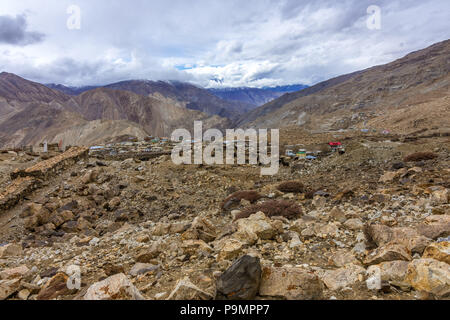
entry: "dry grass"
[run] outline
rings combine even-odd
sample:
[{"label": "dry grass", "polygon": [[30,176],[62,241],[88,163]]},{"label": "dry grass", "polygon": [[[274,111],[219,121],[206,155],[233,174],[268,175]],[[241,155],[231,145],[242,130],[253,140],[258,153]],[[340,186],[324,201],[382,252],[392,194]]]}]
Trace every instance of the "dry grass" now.
[{"label": "dry grass", "polygon": [[276,188],[280,191],[286,193],[303,193],[305,189],[304,190],[304,186],[301,182],[295,181],[289,181],[287,182],[282,183]]},{"label": "dry grass", "polygon": [[437,158],[438,156],[437,154],[430,152],[419,152],[408,155],[404,158],[404,162],[416,162],[420,161],[431,160]]},{"label": "dry grass", "polygon": [[269,217],[278,216],[282,216],[288,218],[295,218],[302,215],[302,208],[293,201],[279,200],[270,200],[264,202],[260,204],[255,204],[248,207],[244,209],[236,216],[235,220],[247,218],[251,215],[261,211],[265,213]]},{"label": "dry grass", "polygon": [[256,191],[251,190],[248,190],[244,191],[238,191],[232,194],[225,199],[222,204],[222,209],[228,209],[232,203],[237,203],[244,199],[245,200],[249,201],[250,203],[254,203],[263,197],[261,194]]}]

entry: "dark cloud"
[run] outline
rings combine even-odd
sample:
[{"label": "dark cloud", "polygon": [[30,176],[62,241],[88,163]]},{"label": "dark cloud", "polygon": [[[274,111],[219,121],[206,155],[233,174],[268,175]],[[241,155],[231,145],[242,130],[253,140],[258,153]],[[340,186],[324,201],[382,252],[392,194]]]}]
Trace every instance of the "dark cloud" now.
[{"label": "dark cloud", "polygon": [[15,45],[19,45],[23,46],[40,42],[45,38],[44,34],[37,32],[33,32],[27,31],[27,23],[25,15],[18,15],[15,17],[4,15],[0,17],[0,43],[3,43]]}]

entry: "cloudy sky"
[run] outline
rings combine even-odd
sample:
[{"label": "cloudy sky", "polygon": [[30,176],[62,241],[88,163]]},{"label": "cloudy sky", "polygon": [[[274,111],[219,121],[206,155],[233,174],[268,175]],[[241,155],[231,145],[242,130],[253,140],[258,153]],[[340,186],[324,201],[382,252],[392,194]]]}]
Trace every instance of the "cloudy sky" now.
[{"label": "cloudy sky", "polygon": [[245,0],[69,0],[0,0],[0,71],[12,72],[31,80],[47,83],[61,83],[74,86],[103,84],[130,79],[171,80],[187,81],[206,87],[252,86],[257,87],[302,83],[310,85],[338,75],[389,62],[410,52],[450,38],[450,0]]}]

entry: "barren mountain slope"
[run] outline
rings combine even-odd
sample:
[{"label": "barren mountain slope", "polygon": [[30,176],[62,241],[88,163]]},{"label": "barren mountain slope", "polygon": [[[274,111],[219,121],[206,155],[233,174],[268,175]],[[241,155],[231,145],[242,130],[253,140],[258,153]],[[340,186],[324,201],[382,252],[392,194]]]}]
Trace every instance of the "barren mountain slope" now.
[{"label": "barren mountain slope", "polygon": [[170,82],[139,80],[130,80],[117,83],[106,86],[106,88],[129,91],[138,94],[148,96],[156,94],[160,94],[163,96],[179,102],[189,109],[201,111],[210,115],[216,115],[228,118],[233,120],[255,107],[247,103],[235,101],[228,101],[220,98],[211,93],[207,90],[188,83],[174,81]]},{"label": "barren mountain slope", "polygon": [[[173,130],[179,128],[192,129],[194,120],[203,120],[206,127],[224,128],[229,127],[229,120],[216,116],[210,116],[201,112],[184,108],[176,101],[157,94],[153,97],[146,97],[132,92],[101,88],[85,92],[75,97],[48,88],[43,85],[26,80],[15,75],[3,73],[0,77],[0,146],[34,145],[47,140],[53,140],[57,136],[67,138],[70,142],[63,141],[64,144],[71,144],[75,139],[70,135],[82,132],[89,136],[97,124],[88,124],[94,120],[111,120],[108,126],[104,124],[98,128],[107,131],[95,133],[92,137],[76,141],[81,144],[86,144],[92,141],[100,141],[125,132],[134,132],[141,136],[145,133],[162,136],[170,135]],[[125,128],[127,124],[131,127],[128,130]],[[126,120],[117,123],[113,121]]]},{"label": "barren mountain slope", "polygon": [[[246,126],[261,127],[281,127],[289,125],[301,125],[308,129],[323,130],[347,128],[382,115],[387,125],[391,122],[387,121],[388,114],[403,109],[403,113],[409,108],[420,105],[425,108],[432,106],[444,110],[447,106],[448,100],[443,98],[449,95],[450,89],[450,41],[447,40],[420,51],[412,53],[403,58],[386,65],[374,67],[363,71],[331,80],[335,83],[326,82],[307,89],[293,95],[287,95],[255,110],[245,117],[241,123]],[[404,131],[410,128],[412,124],[420,122],[433,126],[435,120],[449,127],[450,117],[442,119],[432,119],[431,114],[416,113],[412,115],[402,128],[396,128]],[[426,122],[420,119],[427,117]]]}]

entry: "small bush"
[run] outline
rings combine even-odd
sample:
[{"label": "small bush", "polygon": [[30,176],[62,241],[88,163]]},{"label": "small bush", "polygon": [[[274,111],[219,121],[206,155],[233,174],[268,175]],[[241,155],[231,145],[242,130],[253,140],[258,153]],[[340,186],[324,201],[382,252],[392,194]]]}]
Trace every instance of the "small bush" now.
[{"label": "small bush", "polygon": [[302,215],[302,208],[293,201],[279,200],[270,200],[264,202],[260,204],[255,204],[248,207],[244,209],[236,216],[235,220],[247,218],[251,215],[261,211],[265,213],[269,217],[278,216],[282,216],[288,218],[294,218]]},{"label": "small bush", "polygon": [[304,185],[301,183],[297,181],[290,181],[282,183],[276,188],[280,191],[286,193],[303,193],[304,191]]},{"label": "small bush", "polygon": [[237,203],[241,201],[243,199],[249,201],[250,203],[254,203],[258,200],[262,198],[263,196],[259,193],[256,191],[248,190],[246,191],[238,191],[232,194],[225,199],[222,204],[222,209],[228,209],[232,203]]},{"label": "small bush", "polygon": [[420,161],[431,160],[437,158],[438,156],[437,154],[430,152],[417,152],[419,153],[414,153],[409,155],[404,158],[404,162],[416,162]]}]

